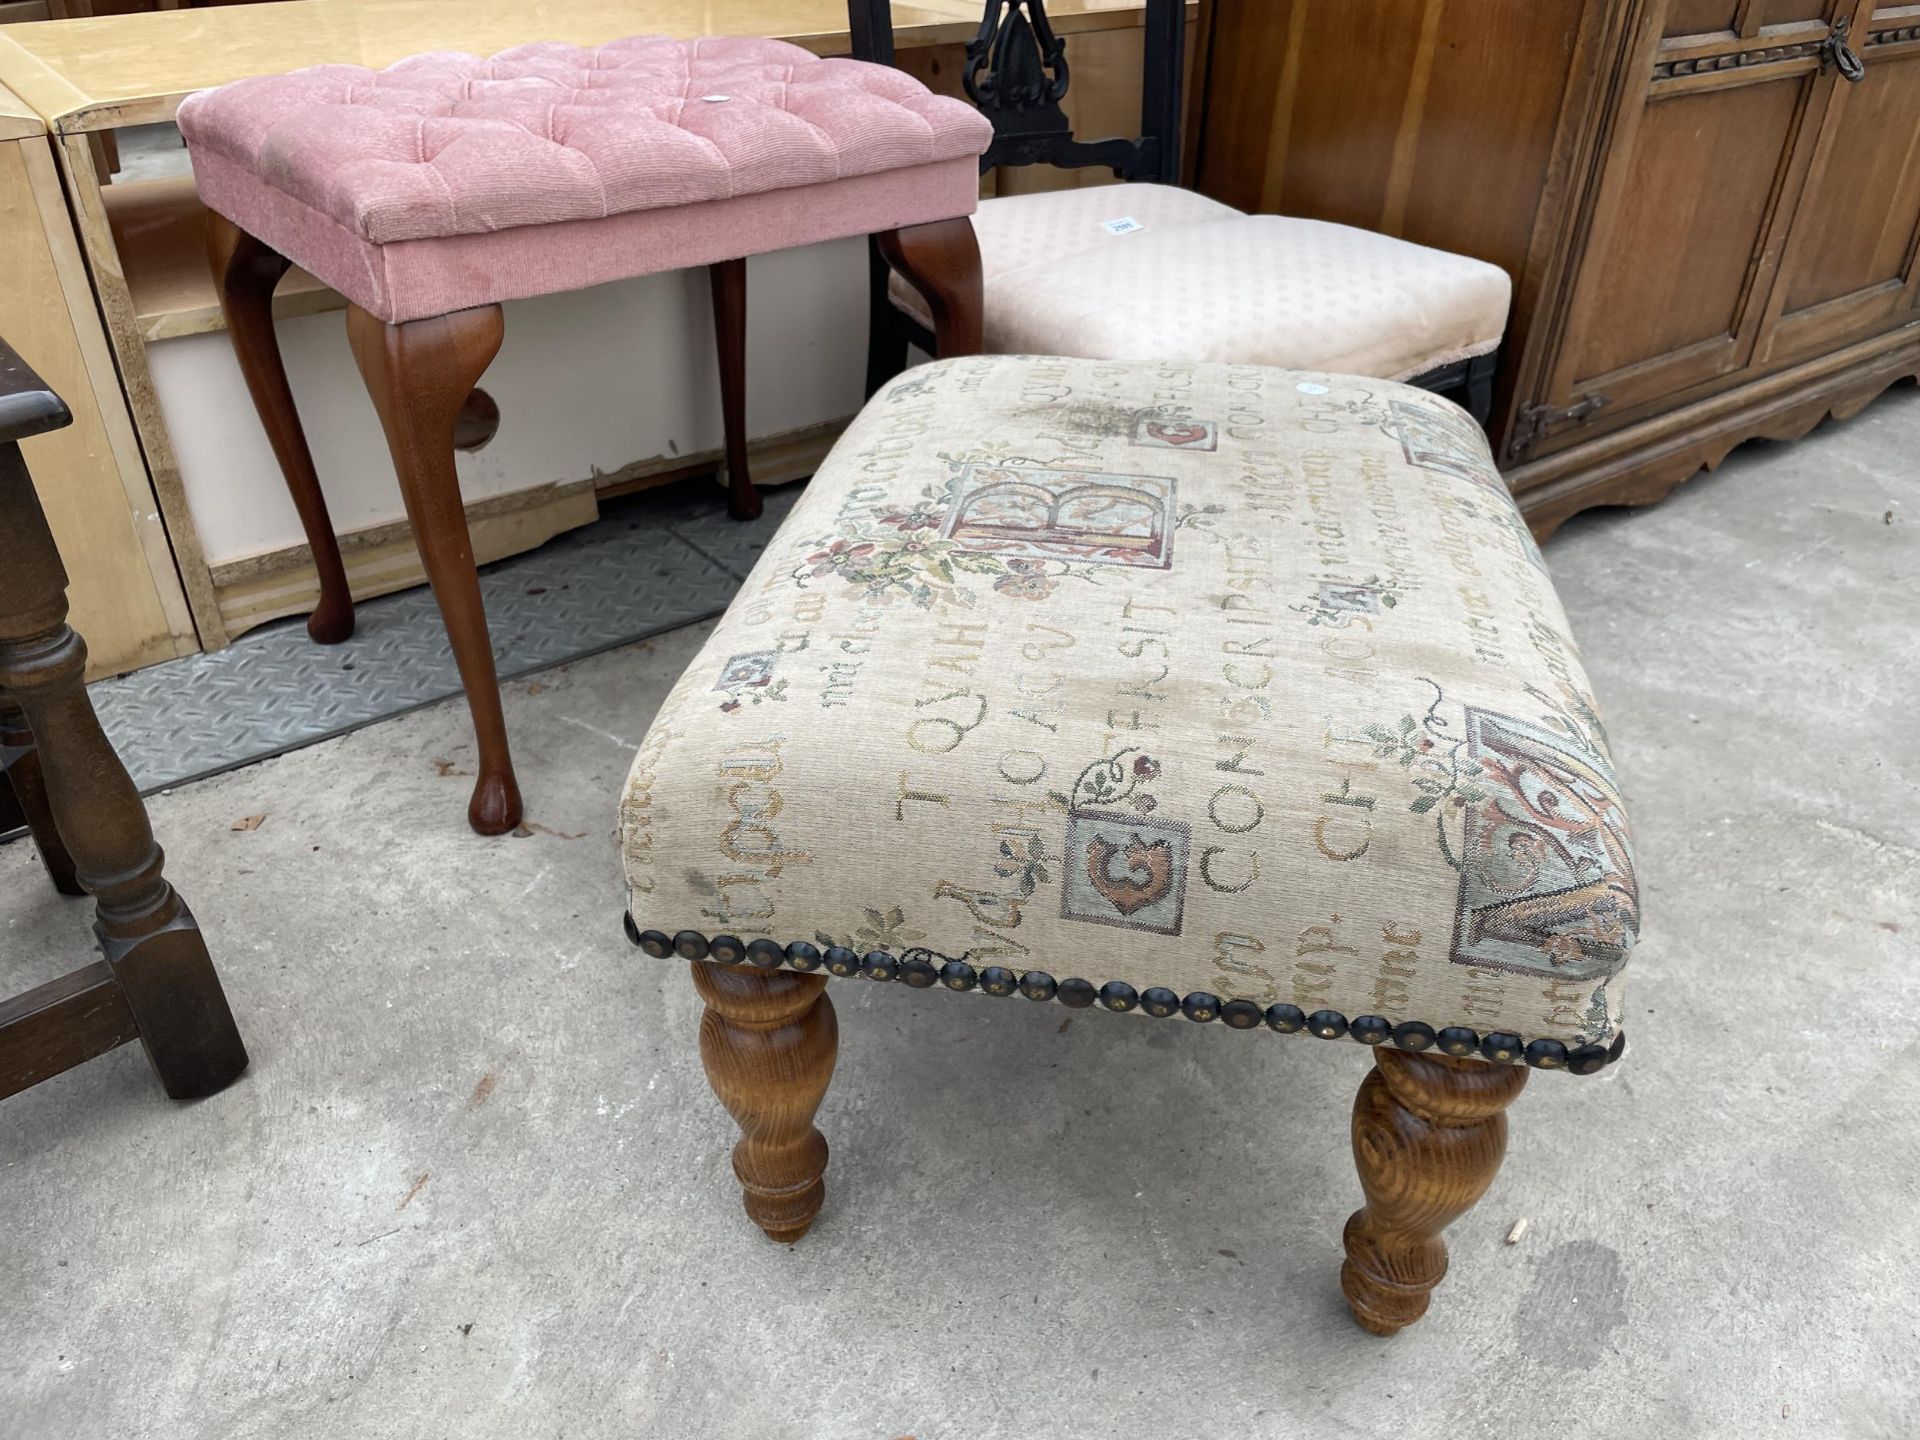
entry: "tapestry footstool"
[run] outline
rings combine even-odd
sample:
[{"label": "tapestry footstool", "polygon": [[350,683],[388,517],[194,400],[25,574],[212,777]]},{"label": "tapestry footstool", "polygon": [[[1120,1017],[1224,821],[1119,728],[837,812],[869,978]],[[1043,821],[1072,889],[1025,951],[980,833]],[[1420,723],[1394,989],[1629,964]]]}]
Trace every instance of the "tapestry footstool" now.
[{"label": "tapestry footstool", "polygon": [[1360,1324],[1385,1335],[1419,1318],[1447,1263],[1440,1232],[1484,1193],[1505,1150],[1505,1111],[1533,1068],[1595,1074],[1622,1052],[1620,975],[1640,924],[1627,824],[1597,711],[1552,582],[1474,424],[1448,401],[1395,382],[1264,368],[977,356],[914,369],[875,395],[812,481],[640,745],[621,806],[630,939],[651,956],[684,956],[706,1006],[700,1045],[711,1083],[744,1132],[734,1158],[750,1216],[776,1239],[798,1239],[821,1207],[827,1146],[812,1123],[835,1059],[827,976],[972,992],[963,1003],[1043,1002],[1115,1012],[1115,1023],[1194,1023],[1373,1047],[1351,1128],[1366,1203],[1346,1226],[1343,1289]]}]

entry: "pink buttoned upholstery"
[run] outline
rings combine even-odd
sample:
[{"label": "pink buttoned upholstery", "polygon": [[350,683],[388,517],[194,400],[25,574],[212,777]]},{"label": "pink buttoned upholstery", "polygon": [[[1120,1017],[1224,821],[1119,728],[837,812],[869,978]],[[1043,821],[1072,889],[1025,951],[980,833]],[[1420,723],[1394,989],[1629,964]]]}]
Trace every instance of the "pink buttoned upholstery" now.
[{"label": "pink buttoned upholstery", "polygon": [[381,71],[338,65],[243,81],[189,97],[177,115],[205,203],[383,319],[395,322],[498,301],[973,213],[979,155],[991,139],[991,125],[968,105],[938,96],[894,68],[818,57],[787,43],[761,39],[632,37],[589,50],[553,43],[526,45],[487,59],[454,53],[421,54]]}]

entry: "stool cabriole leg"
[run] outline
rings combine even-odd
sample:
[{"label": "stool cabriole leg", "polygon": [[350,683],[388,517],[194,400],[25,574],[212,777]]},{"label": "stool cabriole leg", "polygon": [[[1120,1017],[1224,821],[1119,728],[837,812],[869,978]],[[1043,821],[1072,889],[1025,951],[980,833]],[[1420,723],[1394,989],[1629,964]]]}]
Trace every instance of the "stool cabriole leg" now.
[{"label": "stool cabriole leg", "polygon": [[58,893],[75,897],[86,893],[77,879],[74,860],[61,838],[47,798],[37,750],[24,713],[0,691],[0,833],[24,824]]},{"label": "stool cabriole leg", "polygon": [[729,514],[738,521],[759,518],[764,503],[751,478],[747,445],[745,389],[746,355],[746,259],[736,259],[713,263],[709,268],[721,386],[725,458],[729,484]]},{"label": "stool cabriole leg", "polygon": [[454,461],[453,425],[466,397],[497,353],[504,335],[501,307],[491,305],[390,325],[356,305],[349,307],[347,327],[351,347],[385,431],[414,537],[447,631],[475,726],[479,761],[468,813],[472,829],[487,836],[505,833],[520,823],[522,807],[508,747],[492,647]]},{"label": "stool cabriole leg", "polygon": [[163,875],[163,857],[136,789],[102,731],[84,686],[85,644],[67,624],[66,575],[16,444],[0,444],[0,535],[6,536],[7,564],[0,567],[0,687],[24,715],[34,737],[46,802],[84,889],[96,898],[95,930],[111,972],[166,1094],[177,1099],[198,1098],[222,1089],[245,1070],[247,1055],[199,929],[188,909]]},{"label": "stool cabriole leg", "polygon": [[340,643],[353,635],[353,604],[338,544],[287,379],[272,317],[272,294],[291,262],[217,213],[209,213],[209,257],[228,334],[244,378],[287,485],[312,554],[319,584],[319,600],[306,625],[311,638],[322,644]]},{"label": "stool cabriole leg", "polygon": [[874,237],[885,259],[926,299],[933,322],[939,359],[981,354],[983,347],[983,293],[980,254],[970,218],[960,217],[884,232]]},{"label": "stool cabriole leg", "polygon": [[693,979],[706,1008],[700,1027],[700,1051],[710,1085],[743,1132],[732,1157],[748,1215],[774,1240],[792,1244],[806,1233],[823,1204],[828,1145],[812,1121],[830,1082],[837,1054],[837,1023],[824,976],[728,967],[697,960],[692,965]]},{"label": "stool cabriole leg", "polygon": [[1381,1050],[1359,1091],[1352,1116],[1352,1143],[1366,1203],[1346,1224],[1341,1284],[1354,1316],[1363,1329],[1389,1336],[1422,1317],[1448,1263],[1441,1231],[1475,1204],[1490,1185],[1506,1149],[1506,1108],[1526,1084],[1527,1069],[1431,1054]]}]

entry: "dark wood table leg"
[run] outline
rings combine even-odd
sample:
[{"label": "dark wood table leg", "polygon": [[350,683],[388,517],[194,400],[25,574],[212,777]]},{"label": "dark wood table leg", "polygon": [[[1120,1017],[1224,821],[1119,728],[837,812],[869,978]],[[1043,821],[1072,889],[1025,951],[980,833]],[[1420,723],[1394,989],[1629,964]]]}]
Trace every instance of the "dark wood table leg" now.
[{"label": "dark wood table leg", "polygon": [[979,250],[970,217],[961,217],[879,233],[873,238],[883,256],[926,300],[934,325],[939,359],[981,354],[984,346],[983,288]]},{"label": "dark wood table leg", "polygon": [[502,343],[504,332],[501,307],[492,305],[391,325],[355,305],[348,308],[347,328],[352,351],[385,430],[411,526],[451,644],[475,727],[478,752],[477,776],[468,811],[470,827],[482,835],[496,835],[512,830],[522,819],[522,804],[510,757],[490,635],[454,461],[453,428],[457,414]]},{"label": "dark wood table leg", "polygon": [[77,878],[74,861],[61,838],[47,798],[37,750],[24,713],[4,692],[0,692],[0,834],[25,823],[54,887],[63,895],[78,896],[86,893]]},{"label": "dark wood table leg", "polygon": [[272,314],[272,294],[291,262],[217,213],[209,213],[208,253],[229,338],[258,414],[280,466],[311,551],[319,584],[319,599],[306,624],[311,638],[326,645],[346,640],[354,631],[353,603],[339,547],[283,365]]},{"label": "dark wood table leg", "polygon": [[729,483],[729,514],[740,521],[759,518],[764,503],[751,478],[747,445],[745,387],[746,351],[746,260],[736,259],[713,264],[709,267],[721,385],[725,457]]},{"label": "dark wood table leg", "polygon": [[869,276],[868,318],[869,324],[868,361],[865,394],[870,399],[887,383],[906,368],[909,342],[902,318],[894,308],[889,295],[891,268],[876,239],[870,236],[868,244]]},{"label": "dark wood table leg", "polygon": [[75,864],[80,883],[96,898],[96,929],[105,965],[90,967],[0,1006],[0,1096],[123,1041],[135,1028],[168,1095],[178,1099],[204,1097],[230,1084],[248,1064],[245,1049],[200,932],[189,910],[163,875],[163,857],[136,789],[103,733],[84,688],[85,645],[67,624],[66,576],[17,444],[0,442],[0,685],[24,714],[33,735],[48,806]]}]

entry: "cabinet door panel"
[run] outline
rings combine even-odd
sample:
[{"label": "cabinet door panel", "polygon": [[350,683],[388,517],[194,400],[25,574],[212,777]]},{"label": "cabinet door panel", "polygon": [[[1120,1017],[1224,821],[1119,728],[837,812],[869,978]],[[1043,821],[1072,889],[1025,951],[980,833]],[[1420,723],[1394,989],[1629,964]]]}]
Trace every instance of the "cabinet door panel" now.
[{"label": "cabinet door panel", "polygon": [[1666,38],[1707,34],[1736,29],[1742,11],[1747,8],[1737,0],[1672,0],[1661,33]]},{"label": "cabinet door panel", "polygon": [[1685,392],[1708,394],[1748,363],[1761,332],[1787,230],[1833,80],[1822,68],[1822,48],[1835,15],[1850,19],[1859,0],[1747,0],[1731,5],[1650,0],[1622,61],[1622,89],[1610,118],[1596,184],[1574,222],[1580,227],[1569,258],[1574,269],[1554,335],[1552,364],[1532,403],[1517,408],[1509,455],[1554,448],[1633,420]]},{"label": "cabinet door panel", "polygon": [[[1762,25],[1774,25],[1802,21],[1824,20],[1833,8],[1829,0],[1754,0],[1754,8]],[[1842,14],[1848,7],[1842,5]]]},{"label": "cabinet door panel", "polygon": [[1813,172],[1799,202],[1772,305],[1774,311],[1756,359],[1781,360],[1912,321],[1916,276],[1915,255],[1920,236],[1920,33],[1920,6],[1886,7],[1866,22],[1857,48],[1866,65],[1862,82],[1837,86],[1818,145]]},{"label": "cabinet door panel", "polygon": [[1693,371],[1726,363],[1719,351],[1732,346],[1748,284],[1749,269],[1764,236],[1776,183],[1800,103],[1800,82],[1783,81],[1709,93],[1681,95],[1649,106],[1626,168],[1625,192],[1609,236],[1585,266],[1586,313],[1574,329],[1580,340],[1570,348],[1568,373],[1577,388],[1623,388],[1614,377],[1629,368]]},{"label": "cabinet door panel", "polygon": [[1767,27],[1825,19],[1831,7],[1831,0],[1670,0],[1661,34],[1668,40],[1696,37],[1702,39],[1717,33],[1731,32],[1750,38],[1760,35]]}]

